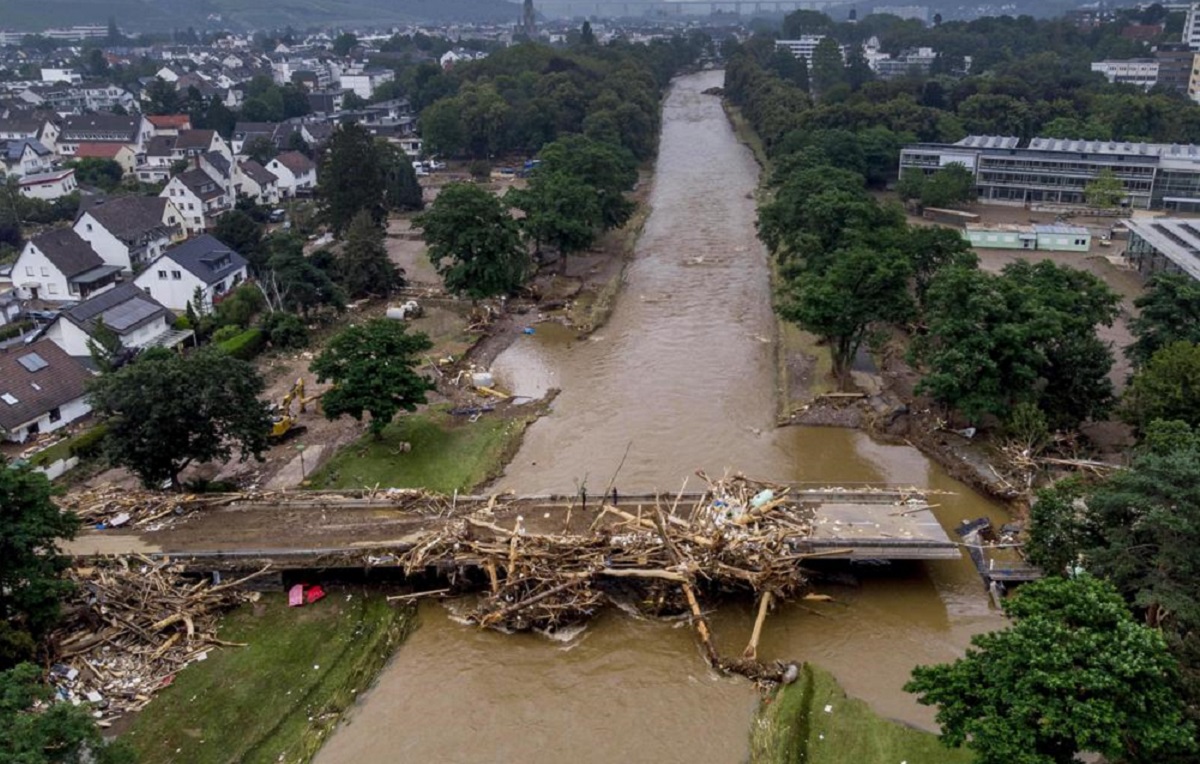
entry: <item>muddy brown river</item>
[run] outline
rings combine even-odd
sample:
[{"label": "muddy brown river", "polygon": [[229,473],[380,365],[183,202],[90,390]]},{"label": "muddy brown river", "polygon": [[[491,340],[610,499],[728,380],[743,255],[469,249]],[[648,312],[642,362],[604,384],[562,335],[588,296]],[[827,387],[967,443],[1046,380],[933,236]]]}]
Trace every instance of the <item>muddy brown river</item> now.
[{"label": "muddy brown river", "polygon": [[[610,323],[585,342],[552,325],[541,325],[499,356],[493,369],[505,386],[522,395],[539,395],[550,387],[562,388],[550,414],[534,424],[498,487],[525,493],[599,491],[615,476],[619,490],[675,490],[699,467],[717,475],[728,469],[776,481],[902,483],[947,491],[935,513],[945,527],[984,513],[1003,520],[1003,510],[954,480],[912,448],[879,445],[854,430],[774,427],[776,384],[767,258],[754,233],[757,163],[731,131],[718,99],[701,91],[722,84],[722,72],[708,72],[677,79],[666,101],[651,212]],[[653,622],[609,611],[569,641],[479,631],[453,620],[453,605],[425,604],[420,626],[317,756],[317,764],[366,764],[376,762],[482,762],[745,761],[756,695],[749,682],[710,673],[686,624]],[[932,713],[900,690],[913,666],[960,656],[972,634],[999,626],[976,572],[966,561],[853,568],[859,585],[821,586],[838,602],[784,606],[766,621],[759,657],[812,661],[832,671],[851,695],[864,699],[885,716],[931,729]],[[752,603],[722,605],[712,622],[723,651],[740,652],[752,628]]]}]

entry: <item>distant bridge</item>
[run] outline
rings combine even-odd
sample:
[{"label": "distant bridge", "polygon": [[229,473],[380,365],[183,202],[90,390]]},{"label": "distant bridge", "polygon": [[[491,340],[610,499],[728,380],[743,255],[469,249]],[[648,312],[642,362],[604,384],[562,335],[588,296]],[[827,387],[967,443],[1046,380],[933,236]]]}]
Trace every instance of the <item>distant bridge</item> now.
[{"label": "distant bridge", "polygon": [[705,16],[717,13],[732,13],[741,16],[786,13],[798,10],[824,10],[831,7],[849,4],[849,0],[682,0],[678,2],[626,0],[545,0],[536,3],[537,10],[549,18],[576,18],[587,17],[616,18],[670,18],[684,16]]}]

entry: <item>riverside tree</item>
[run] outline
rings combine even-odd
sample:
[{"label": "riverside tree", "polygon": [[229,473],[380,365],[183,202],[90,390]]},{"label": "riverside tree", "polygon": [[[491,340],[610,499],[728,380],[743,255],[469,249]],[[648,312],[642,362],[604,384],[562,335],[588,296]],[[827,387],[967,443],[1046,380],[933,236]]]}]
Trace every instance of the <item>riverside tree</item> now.
[{"label": "riverside tree", "polygon": [[506,198],[526,214],[519,224],[538,253],[544,244],[552,247],[562,256],[562,266],[565,271],[567,255],[588,249],[594,243],[602,225],[602,212],[596,189],[574,176],[561,172],[539,172],[534,174],[527,188],[510,191]]},{"label": "riverside tree", "polygon": [[180,474],[190,463],[232,459],[236,450],[239,460],[259,458],[267,446],[270,423],[267,407],[260,399],[265,384],[253,366],[210,346],[184,357],[165,350],[148,350],[134,363],[92,381],[89,396],[94,411],[105,420],[104,452],[110,462],[132,470],[147,488],[155,488],[167,483],[178,488]]},{"label": "riverside tree", "polygon": [[1170,344],[1156,351],[1147,363],[1133,377],[1123,399],[1120,413],[1124,420],[1142,430],[1156,420],[1178,420],[1193,426],[1200,425],[1200,346],[1181,341]]},{"label": "riverside tree", "polygon": [[318,382],[330,381],[334,384],[322,397],[322,408],[327,418],[334,419],[347,414],[361,422],[365,413],[370,415],[369,429],[377,439],[400,410],[411,412],[426,401],[426,392],[434,386],[415,370],[421,362],[421,354],[433,347],[425,334],[408,334],[405,323],[386,319],[375,319],[362,325],[352,326],[337,335],[311,364],[310,369],[318,377]]},{"label": "riverside tree", "polygon": [[[0,535],[0,669],[10,668],[18,662],[34,658],[40,641],[59,618],[59,602],[71,589],[71,583],[60,576],[69,564],[58,548],[59,541],[73,539],[80,524],[74,513],[62,512],[51,500],[51,485],[44,475],[26,466],[0,466],[0,516],[5,531]],[[0,691],[0,704],[5,695]]]},{"label": "riverside tree", "polygon": [[578,135],[568,135],[544,146],[539,155],[541,163],[535,174],[560,175],[572,177],[594,189],[600,212],[601,226],[606,229],[618,228],[626,223],[636,207],[625,195],[637,182],[637,163],[633,155],[621,146],[594,140]]},{"label": "riverside tree", "polygon": [[1016,622],[1006,629],[974,636],[966,656],[950,664],[917,667],[904,690],[917,694],[921,704],[936,706],[942,741],[949,747],[968,746],[981,764],[1071,764],[1079,753],[1097,753],[1111,761],[1150,762],[1196,751],[1195,729],[1186,718],[1178,690],[1178,669],[1159,632],[1135,622],[1113,586],[1083,573],[1074,579],[1050,578],[1024,585],[1004,603],[1004,611]]},{"label": "riverside tree", "polygon": [[523,284],[530,270],[529,257],[521,241],[519,226],[503,203],[489,192],[471,184],[453,183],[445,186],[428,210],[414,219],[414,226],[422,230],[430,259],[443,278],[447,289],[455,293],[478,299],[514,293]]}]

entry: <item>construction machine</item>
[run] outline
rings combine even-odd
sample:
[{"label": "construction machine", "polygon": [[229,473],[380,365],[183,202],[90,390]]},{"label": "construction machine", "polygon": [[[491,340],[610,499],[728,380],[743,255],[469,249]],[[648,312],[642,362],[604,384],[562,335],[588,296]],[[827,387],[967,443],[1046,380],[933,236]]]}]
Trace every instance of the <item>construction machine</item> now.
[{"label": "construction machine", "polygon": [[272,427],[270,435],[271,440],[275,442],[282,442],[303,433],[308,429],[305,425],[299,424],[297,414],[293,412],[293,404],[297,407],[299,413],[305,413],[309,404],[314,402],[320,398],[320,394],[305,398],[305,384],[302,377],[297,379],[291,388],[277,404],[272,404]]}]

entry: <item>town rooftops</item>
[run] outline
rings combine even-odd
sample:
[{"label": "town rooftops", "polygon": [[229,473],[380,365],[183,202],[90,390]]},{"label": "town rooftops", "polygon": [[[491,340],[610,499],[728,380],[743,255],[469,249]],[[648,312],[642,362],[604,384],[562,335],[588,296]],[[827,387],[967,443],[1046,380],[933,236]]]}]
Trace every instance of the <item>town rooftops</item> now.
[{"label": "town rooftops", "polygon": [[279,154],[275,159],[295,175],[301,175],[315,170],[315,164],[307,156],[298,152],[292,151]]},{"label": "town rooftops", "polygon": [[82,211],[76,221],[84,214],[89,214],[106,230],[116,238],[127,244],[136,244],[148,234],[156,234],[169,235],[170,227],[163,222],[167,199],[159,197],[126,196],[95,202]]},{"label": "town rooftops", "polygon": [[21,139],[0,140],[0,152],[5,160],[9,162],[15,162],[20,160],[25,151],[27,145],[39,156],[46,156],[53,153],[39,141],[33,138],[19,138]]},{"label": "town rooftops", "polygon": [[0,353],[0,429],[14,430],[38,418],[50,410],[60,407],[85,395],[87,382],[92,377],[85,367],[47,338],[25,346],[16,346]]},{"label": "town rooftops", "polygon": [[953,145],[969,148],[1006,149],[1016,148],[1019,144],[1020,138],[1011,136],[967,136]]},{"label": "town rooftops", "polygon": [[206,201],[224,194],[224,190],[207,173],[200,169],[193,168],[174,177],[201,199]]},{"label": "town rooftops", "polygon": [[243,257],[210,235],[205,234],[190,240],[164,253],[155,263],[167,258],[191,273],[208,286],[245,267],[248,262]]},{"label": "town rooftops", "polygon": [[92,297],[64,311],[63,315],[90,334],[100,321],[119,335],[124,335],[166,315],[171,312],[131,282],[126,282]]},{"label": "town rooftops", "polygon": [[175,149],[182,150],[207,151],[212,143],[215,131],[211,130],[182,130],[179,134],[175,142]]},{"label": "town rooftops", "polygon": [[30,240],[30,244],[43,253],[50,261],[68,280],[104,266],[104,262],[88,243],[70,228],[59,228],[44,233]]}]

